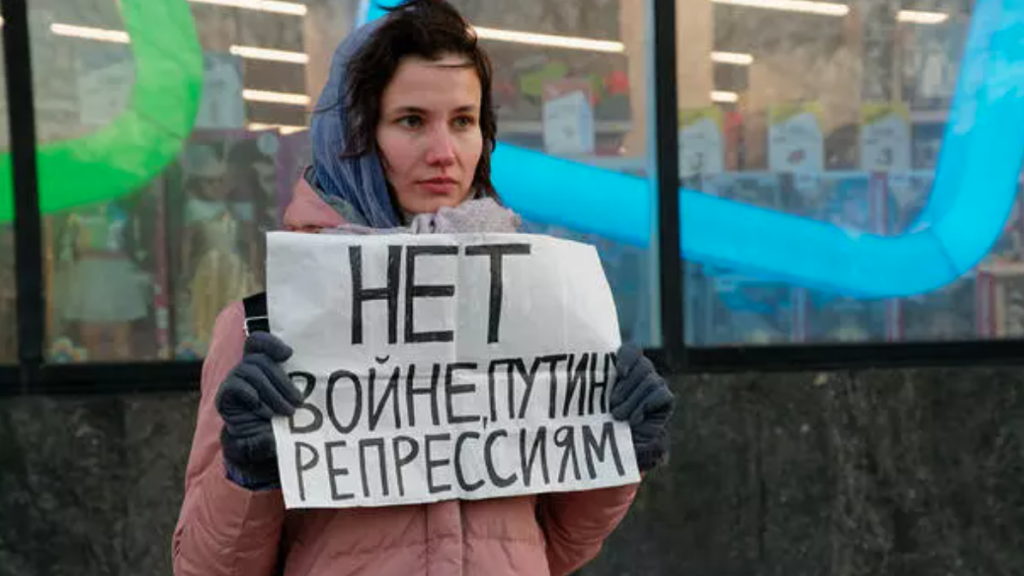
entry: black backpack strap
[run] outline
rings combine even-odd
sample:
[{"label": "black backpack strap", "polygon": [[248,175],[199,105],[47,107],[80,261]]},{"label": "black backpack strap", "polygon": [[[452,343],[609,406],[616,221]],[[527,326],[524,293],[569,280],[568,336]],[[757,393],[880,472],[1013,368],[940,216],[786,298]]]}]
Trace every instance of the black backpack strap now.
[{"label": "black backpack strap", "polygon": [[247,336],[255,332],[270,332],[266,292],[262,292],[250,296],[243,299],[243,303],[245,315],[244,329]]}]

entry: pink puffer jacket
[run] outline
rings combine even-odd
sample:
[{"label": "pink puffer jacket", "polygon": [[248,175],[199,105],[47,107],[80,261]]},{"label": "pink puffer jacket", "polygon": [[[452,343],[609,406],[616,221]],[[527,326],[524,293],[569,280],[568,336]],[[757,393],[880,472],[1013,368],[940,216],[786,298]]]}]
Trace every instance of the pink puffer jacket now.
[{"label": "pink puffer jacket", "polygon": [[[203,368],[198,419],[186,476],[184,502],[173,540],[173,563],[175,576],[371,576],[560,576],[573,571],[597,555],[604,541],[628,511],[638,486],[478,501],[453,501],[424,505],[365,509],[285,511],[281,491],[249,492],[225,478],[219,435],[223,423],[214,405],[215,392],[230,370],[241,360],[244,341],[242,305],[236,302],[221,313],[215,325],[210,350]],[[304,182],[300,182],[284,219],[290,229],[338,225],[342,221]]]}]

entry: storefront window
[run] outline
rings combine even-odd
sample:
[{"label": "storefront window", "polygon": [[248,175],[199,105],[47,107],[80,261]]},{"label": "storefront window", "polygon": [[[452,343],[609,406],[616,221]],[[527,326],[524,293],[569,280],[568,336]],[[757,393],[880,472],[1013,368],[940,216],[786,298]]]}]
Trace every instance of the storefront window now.
[{"label": "storefront window", "polygon": [[[525,217],[528,230],[596,245],[615,298],[623,339],[645,345],[658,345],[661,336],[655,332],[659,312],[652,292],[657,286],[657,263],[650,250],[653,187],[648,180],[646,69],[644,43],[647,3],[631,0],[619,2],[588,0],[560,4],[556,11],[542,1],[526,5],[460,0],[453,2],[472,23],[494,63],[494,93],[499,112],[498,135],[501,144],[529,150],[533,155],[506,155],[499,149],[495,161],[495,185],[507,203]],[[538,198],[535,188],[553,187],[545,199]]]},{"label": "storefront window", "polygon": [[[32,0],[30,14],[47,296],[47,357],[53,362],[197,359],[206,355],[213,323],[226,304],[263,289],[266,231],[279,228],[294,186],[311,154],[307,126],[334,49],[357,22],[357,1],[246,3],[164,0],[93,0],[72,5],[54,0]],[[645,176],[643,9],[594,0],[572,4],[570,14],[515,10],[497,3],[455,2],[477,29],[493,59],[501,145],[494,162],[494,182],[511,207],[523,213],[529,230],[597,244],[616,297],[624,338],[652,344],[652,288],[656,265],[649,259],[651,190]],[[508,177],[523,168],[536,180],[549,172],[552,161],[572,174],[614,173],[629,184],[631,194],[647,208],[631,212],[643,227],[621,234],[604,215],[586,207],[586,198],[607,196],[607,187],[586,186],[585,178],[548,203],[528,197],[529,179]],[[615,198],[600,203],[614,213]],[[544,32],[540,41],[524,32]]]},{"label": "storefront window", "polygon": [[48,360],[58,362],[195,359],[204,356],[214,320],[225,304],[263,289],[264,232],[276,228],[309,147],[301,128],[307,124],[311,86],[322,84],[331,48],[349,31],[354,8],[346,2],[275,12],[250,4],[125,0],[69,4],[42,0],[30,3],[30,20],[39,142],[40,192],[44,221]]},{"label": "storefront window", "polygon": [[[687,343],[699,346],[746,344],[900,342],[967,340],[1019,336],[1023,326],[1018,304],[1024,273],[1024,220],[1016,202],[1019,162],[1002,170],[992,157],[992,181],[977,187],[973,205],[958,201],[955,180],[972,166],[955,167],[958,146],[984,145],[966,136],[983,121],[967,116],[976,97],[965,94],[954,107],[961,62],[970,57],[976,74],[985,60],[1000,61],[998,44],[965,57],[965,46],[974,16],[968,3],[947,1],[924,4],[882,2],[794,4],[692,0],[677,0],[679,48],[680,153],[683,248],[689,257],[685,271]],[[713,232],[698,222],[720,222]],[[968,218],[964,205],[980,216]]]}]

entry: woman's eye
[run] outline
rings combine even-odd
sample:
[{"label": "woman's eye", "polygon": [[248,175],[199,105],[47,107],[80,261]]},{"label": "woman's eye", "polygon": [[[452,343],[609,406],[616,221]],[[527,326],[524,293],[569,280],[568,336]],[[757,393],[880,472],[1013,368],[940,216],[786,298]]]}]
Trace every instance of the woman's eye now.
[{"label": "woman's eye", "polygon": [[397,120],[397,124],[403,127],[411,129],[415,129],[421,127],[423,123],[422,119],[418,116],[406,116]]},{"label": "woman's eye", "polygon": [[476,125],[476,119],[471,116],[461,116],[454,119],[454,124],[457,128],[464,129],[470,128]]}]

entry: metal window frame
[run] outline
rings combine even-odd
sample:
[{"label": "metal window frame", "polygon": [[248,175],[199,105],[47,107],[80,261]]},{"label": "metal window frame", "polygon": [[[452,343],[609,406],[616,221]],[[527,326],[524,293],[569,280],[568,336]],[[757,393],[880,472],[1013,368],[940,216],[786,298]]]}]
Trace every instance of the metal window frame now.
[{"label": "metal window frame", "polygon": [[39,206],[34,97],[27,0],[0,0],[0,6],[5,22],[2,28],[15,207],[14,234],[17,295],[18,366],[0,366],[0,396],[28,394],[70,394],[181,390],[198,389],[201,370],[201,362],[146,362],[70,364],[47,364],[45,357],[46,318],[42,226]]},{"label": "metal window frame", "polygon": [[18,351],[18,386],[23,393],[38,376],[38,370],[42,363],[45,321],[41,222],[39,215],[38,183],[35,150],[36,138],[27,0],[1,0],[0,5],[5,21],[2,31],[3,40],[11,149],[11,158],[15,208],[14,225]]},{"label": "metal window frame", "polygon": [[676,23],[676,0],[649,0],[648,21],[653,40],[647,59],[651,63],[653,78],[648,79],[649,86],[653,83],[654,124],[648,127],[654,133],[654,203],[657,207],[657,253],[659,285],[660,323],[665,366],[671,371],[681,370],[686,364],[686,348],[685,343],[683,262],[679,255],[680,244],[678,131]]},{"label": "metal window frame", "polygon": [[[660,314],[662,346],[648,351],[660,368],[669,372],[715,372],[784,371],[985,364],[1024,364],[1024,339],[982,340],[941,343],[874,343],[843,345],[828,344],[716,347],[695,347],[685,344],[683,261],[678,256],[680,233],[678,188],[680,183],[678,162],[675,0],[647,0],[649,30],[653,36],[648,57],[654,76],[648,79],[652,93],[654,140],[652,183],[657,193]],[[0,396],[31,394],[65,394],[124,393],[197,389],[202,362],[167,361],[91,364],[47,364],[45,358],[45,316],[42,223],[39,210],[35,120],[31,66],[27,0],[0,0],[5,23],[2,29],[15,200],[15,260],[17,280],[18,366],[0,366]]]}]

